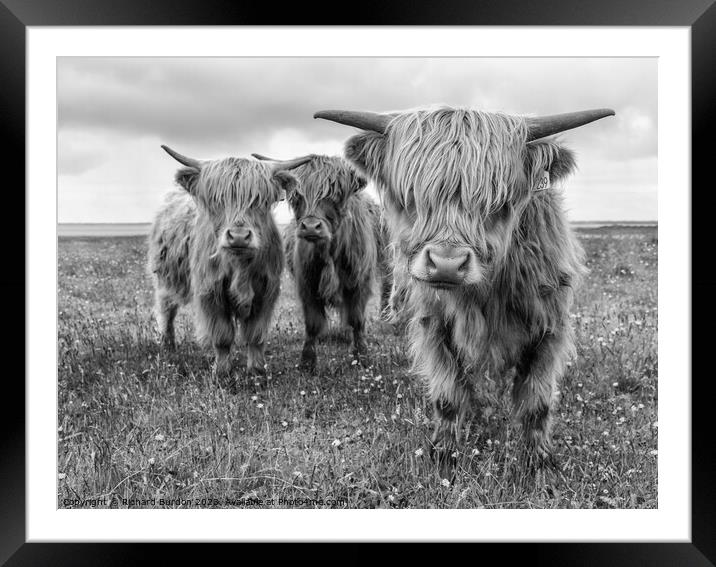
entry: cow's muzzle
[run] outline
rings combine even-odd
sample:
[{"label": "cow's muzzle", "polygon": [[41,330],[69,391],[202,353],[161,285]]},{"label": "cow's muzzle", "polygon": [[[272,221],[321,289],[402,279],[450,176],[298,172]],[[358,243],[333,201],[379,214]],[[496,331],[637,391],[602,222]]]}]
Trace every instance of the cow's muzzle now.
[{"label": "cow's muzzle", "polygon": [[410,272],[412,277],[433,287],[445,289],[478,282],[480,278],[480,270],[475,253],[471,248],[463,246],[428,244],[417,254],[410,267]]},{"label": "cow's muzzle", "polygon": [[315,217],[306,217],[298,222],[297,235],[301,238],[311,242],[315,242],[325,240],[330,237],[330,233],[326,224],[325,221]]},{"label": "cow's muzzle", "polygon": [[222,236],[221,242],[221,246],[228,251],[233,252],[244,252],[255,248],[257,239],[253,230],[245,226],[233,226],[233,227],[226,229]]}]

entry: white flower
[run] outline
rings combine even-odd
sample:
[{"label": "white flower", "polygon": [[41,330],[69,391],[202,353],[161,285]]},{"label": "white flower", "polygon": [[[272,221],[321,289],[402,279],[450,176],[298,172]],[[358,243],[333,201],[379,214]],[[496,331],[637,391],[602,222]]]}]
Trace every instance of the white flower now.
[{"label": "white flower", "polygon": [[341,441],[338,439],[334,439],[332,443],[332,446],[335,447],[340,447],[341,445]]},{"label": "white flower", "polygon": [[300,393],[301,396],[305,396],[306,394],[305,390],[301,390]]},{"label": "white flower", "polygon": [[154,438],[155,440],[160,442],[164,441],[165,438],[164,435],[160,434],[156,434]]},{"label": "white flower", "polygon": [[152,458],[150,458],[148,462],[150,466],[153,466],[155,464],[155,460],[152,456]]},{"label": "white flower", "polygon": [[658,454],[658,450],[651,450],[650,453],[650,455],[655,456],[659,455]]},{"label": "white flower", "polygon": [[449,480],[444,478],[444,479],[441,480],[441,485],[445,487],[449,487],[450,485],[451,484]]},{"label": "white flower", "polygon": [[265,406],[264,405],[263,403],[259,403],[258,405],[257,403],[257,408],[260,409],[261,409]]},{"label": "white flower", "polygon": [[416,457],[422,457],[424,453],[423,449],[422,448],[418,448],[414,453]]},{"label": "white flower", "polygon": [[476,456],[480,454],[480,452],[477,448],[473,448],[471,454],[473,455],[471,456]]},{"label": "white flower", "polygon": [[65,479],[66,478],[66,474],[64,473],[59,473],[58,475],[58,479],[61,480]]},{"label": "white flower", "polygon": [[287,427],[288,426],[288,422],[284,420],[284,421],[281,422],[281,424],[283,427]]},{"label": "white flower", "polygon": [[257,401],[258,397],[257,395],[253,395],[252,397],[251,395],[251,401]]}]

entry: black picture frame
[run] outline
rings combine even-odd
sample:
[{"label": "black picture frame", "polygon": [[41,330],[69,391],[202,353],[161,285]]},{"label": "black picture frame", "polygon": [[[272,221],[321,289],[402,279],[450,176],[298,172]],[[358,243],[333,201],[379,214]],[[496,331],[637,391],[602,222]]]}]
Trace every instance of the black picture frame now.
[{"label": "black picture frame", "polygon": [[[710,138],[716,130],[716,8],[711,0],[604,0],[600,1],[556,0],[529,2],[524,0],[435,2],[430,0],[362,1],[357,9],[342,11],[339,3],[308,6],[304,3],[282,5],[212,0],[125,0],[119,3],[106,0],[0,0],[0,121],[4,143],[6,217],[1,222],[4,268],[0,276],[0,287],[5,297],[5,352],[4,409],[0,414],[2,449],[0,460],[0,490],[4,496],[0,509],[0,561],[12,566],[45,564],[60,565],[134,564],[157,561],[207,561],[206,547],[135,544],[50,544],[25,543],[25,437],[24,384],[10,366],[15,361],[24,376],[24,360],[16,354],[25,351],[25,307],[32,298],[26,294],[25,247],[18,246],[19,234],[25,235],[25,198],[19,187],[25,187],[25,39],[27,26],[166,25],[456,25],[681,26],[691,27],[692,67],[692,186],[701,189],[692,191],[692,304],[699,307],[692,310],[692,543],[484,544],[475,560],[490,561],[489,555],[498,554],[503,561],[550,565],[711,565],[716,562],[716,430],[713,419],[714,387],[709,371],[711,324],[716,320],[716,280],[710,263],[712,239],[708,215],[713,215],[713,193],[707,183],[713,176]],[[333,559],[361,561],[361,554],[343,549],[319,554]],[[690,376],[670,376],[663,379],[690,380]]]}]

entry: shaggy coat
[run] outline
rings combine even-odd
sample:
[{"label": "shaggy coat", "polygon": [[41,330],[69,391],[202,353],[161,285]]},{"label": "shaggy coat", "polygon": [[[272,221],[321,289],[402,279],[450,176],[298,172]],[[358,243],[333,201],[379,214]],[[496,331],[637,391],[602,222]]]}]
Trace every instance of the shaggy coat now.
[{"label": "shaggy coat", "polygon": [[[203,162],[197,167],[185,167],[178,170],[176,180],[181,189],[169,193],[153,224],[149,240],[148,266],[155,284],[155,312],[163,344],[174,346],[174,320],[179,307],[193,302],[197,336],[200,341],[213,347],[215,354],[214,374],[232,384],[230,353],[238,324],[243,340],[248,344],[247,367],[250,373],[262,373],[265,365],[264,348],[268,327],[279,292],[284,260],[280,235],[271,213],[271,206],[282,198],[284,190],[293,190],[297,180],[285,171],[274,171],[266,164],[240,158]],[[242,239],[240,247],[232,245],[238,234]]]},{"label": "shaggy coat", "polygon": [[316,366],[315,340],[326,328],[326,308],[333,307],[340,308],[344,325],[352,327],[354,355],[360,356],[367,350],[364,335],[366,306],[372,294],[374,283],[379,279],[381,286],[381,308],[385,307],[390,295],[392,271],[385,249],[388,242],[387,231],[382,223],[379,206],[362,191],[367,181],[341,158],[313,155],[311,161],[297,168],[295,173],[300,182],[287,196],[295,217],[284,233],[285,249],[290,271],[294,278],[303,309],[306,335],[301,362],[308,367]]},{"label": "shaggy coat", "polygon": [[[561,196],[555,185],[575,169],[574,154],[551,139],[527,143],[528,131],[523,118],[468,110],[446,108],[395,115],[384,134],[365,132],[352,137],[346,144],[346,157],[375,181],[382,194],[398,258],[392,300],[409,314],[409,334],[415,371],[422,377],[438,418],[432,446],[440,449],[439,456],[451,455],[460,438],[461,426],[474,409],[474,385],[489,372],[504,373],[513,367],[516,371],[513,384],[514,411],[537,464],[551,458],[550,424],[557,383],[575,346],[569,319],[574,287],[585,271],[582,250],[564,215]],[[426,284],[424,251],[428,245],[459,246],[470,251],[463,285],[445,287]],[[540,183],[548,172],[552,185],[544,189]]]}]

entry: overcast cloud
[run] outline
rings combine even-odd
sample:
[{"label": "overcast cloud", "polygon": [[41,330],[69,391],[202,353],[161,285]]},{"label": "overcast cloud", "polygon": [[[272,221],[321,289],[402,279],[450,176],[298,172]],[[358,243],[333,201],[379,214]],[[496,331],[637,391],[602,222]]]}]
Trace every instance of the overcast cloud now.
[{"label": "overcast cloud", "polygon": [[[404,58],[62,58],[58,60],[58,193],[60,222],[149,222],[170,187],[177,164],[158,147],[162,142],[194,158],[214,158],[258,152],[285,158],[307,153],[342,154],[343,143],[354,130],[311,117],[315,111],[326,107],[383,111],[447,104],[524,114],[548,114],[598,107],[614,107],[617,116],[563,134],[561,139],[578,153],[579,170],[567,185],[566,200],[571,220],[655,220],[657,216],[657,59],[619,58],[456,58],[452,59]],[[287,218],[285,205],[276,210],[280,220]]]}]

